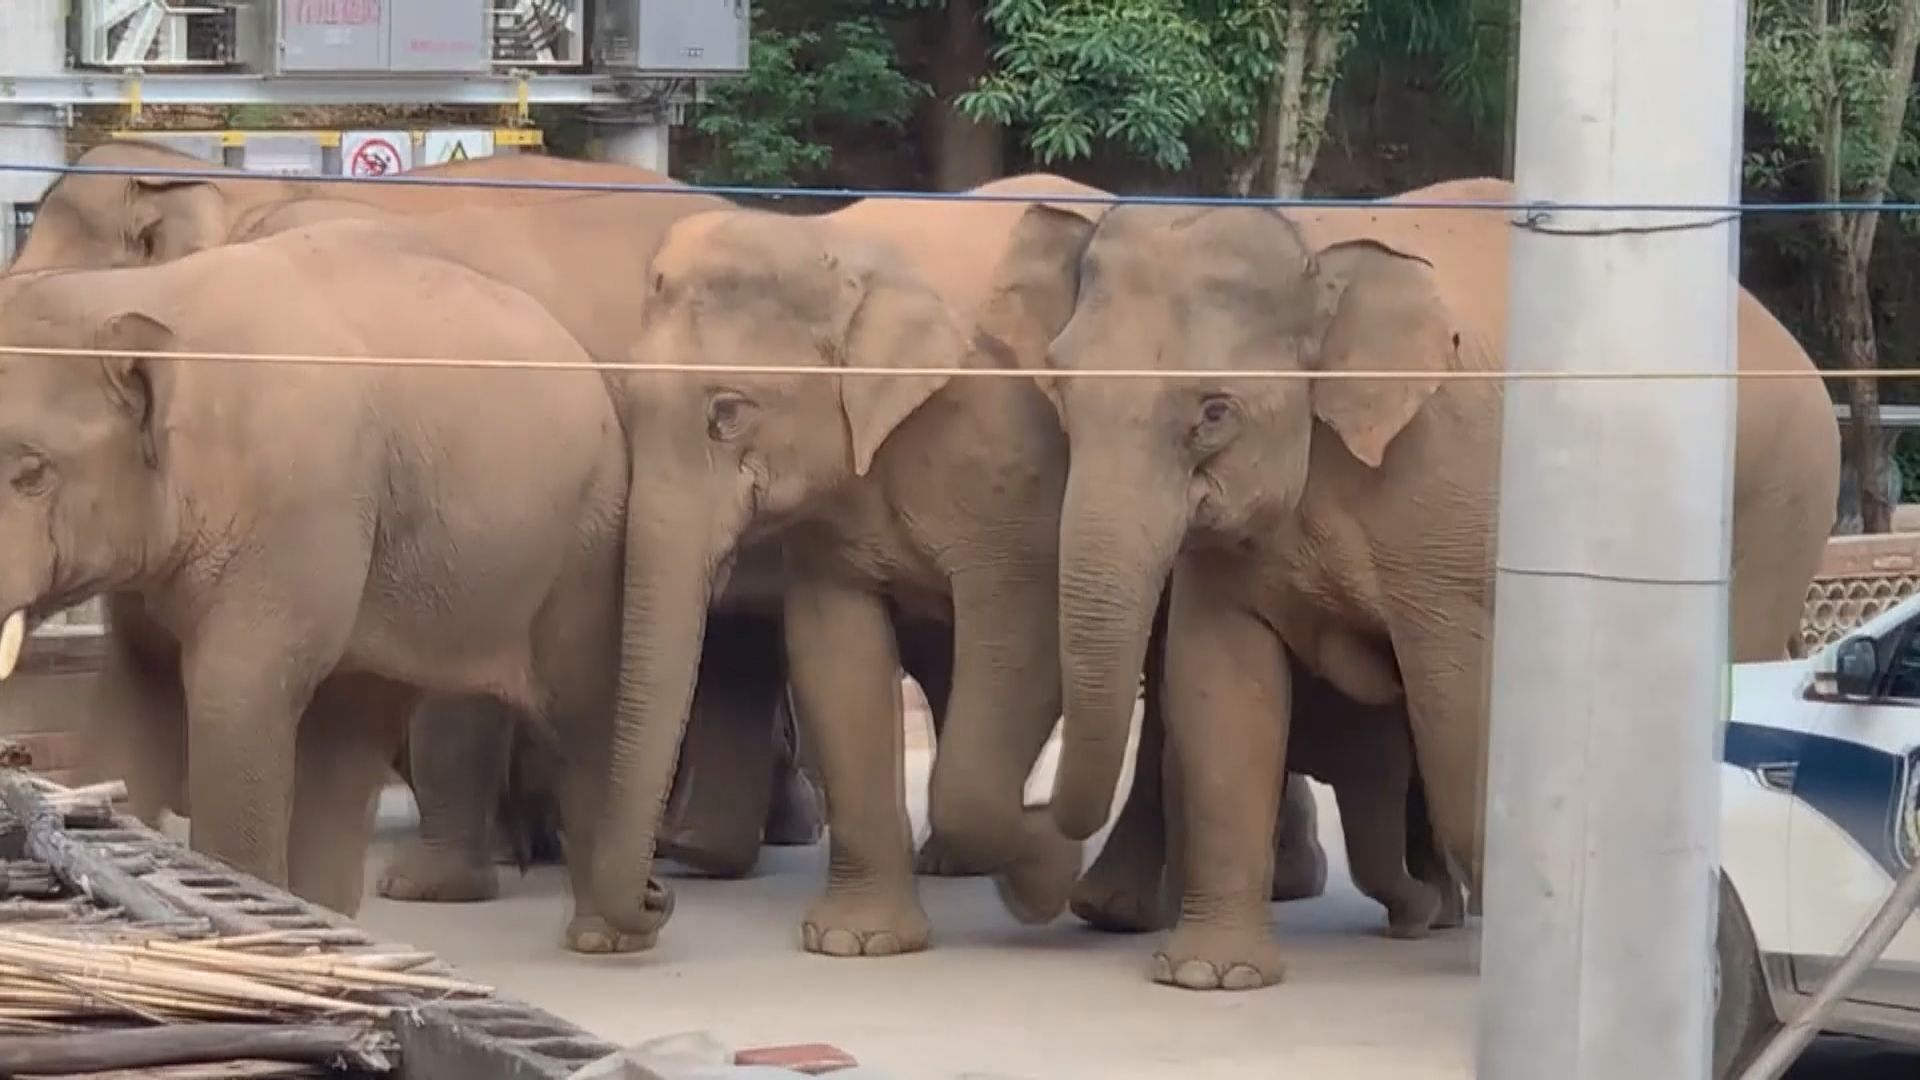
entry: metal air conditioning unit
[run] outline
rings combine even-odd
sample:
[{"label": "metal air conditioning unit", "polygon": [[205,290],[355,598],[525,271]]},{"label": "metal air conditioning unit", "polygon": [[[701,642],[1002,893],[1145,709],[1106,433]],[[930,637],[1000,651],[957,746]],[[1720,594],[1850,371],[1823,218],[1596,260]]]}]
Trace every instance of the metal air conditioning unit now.
[{"label": "metal air conditioning unit", "polygon": [[749,0],[602,0],[596,5],[592,49],[596,67],[609,73],[643,76],[709,76],[743,74],[748,66],[750,23]]},{"label": "metal air conditioning unit", "polygon": [[110,69],[138,68],[155,71],[224,67],[242,62],[240,16],[245,0],[77,0],[69,26],[73,52],[79,66]]},{"label": "metal air conditioning unit", "polygon": [[582,11],[582,0],[492,0],[493,62],[497,67],[528,70],[577,68],[585,63],[585,18]]},{"label": "metal air conditioning unit", "polygon": [[446,75],[487,74],[492,68],[491,40],[492,0],[255,0],[264,17],[257,19],[266,73],[274,75]]}]

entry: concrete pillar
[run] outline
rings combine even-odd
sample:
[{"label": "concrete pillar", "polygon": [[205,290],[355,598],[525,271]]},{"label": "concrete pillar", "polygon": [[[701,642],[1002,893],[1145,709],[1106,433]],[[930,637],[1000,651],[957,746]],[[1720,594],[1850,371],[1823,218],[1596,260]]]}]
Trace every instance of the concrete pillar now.
[{"label": "concrete pillar", "polygon": [[[1719,378],[1681,381],[1523,381],[1506,386],[1493,661],[1478,1076],[1490,1080],[1702,1080],[1709,1075],[1719,810],[1717,763],[1728,702],[1728,600],[1734,383]],[[1738,202],[1746,12],[1743,3],[1674,4],[1669,0],[1523,0],[1515,176],[1521,201],[1729,204]],[[1556,211],[1514,233],[1508,355],[1512,371],[1727,372],[1734,369],[1737,215]]]}]

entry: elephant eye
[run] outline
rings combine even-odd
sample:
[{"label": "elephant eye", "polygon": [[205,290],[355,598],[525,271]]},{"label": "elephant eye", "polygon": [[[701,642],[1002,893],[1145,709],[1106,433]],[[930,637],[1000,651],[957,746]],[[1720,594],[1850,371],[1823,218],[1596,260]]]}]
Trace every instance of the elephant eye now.
[{"label": "elephant eye", "polygon": [[30,454],[22,458],[15,471],[11,484],[18,492],[28,495],[36,495],[44,493],[49,486],[52,474],[51,465],[46,459],[34,454]]},{"label": "elephant eye", "polygon": [[1211,394],[1202,398],[1197,409],[1197,418],[1189,433],[1189,441],[1196,453],[1209,454],[1219,449],[1232,437],[1238,412],[1237,404],[1231,397],[1221,394]]},{"label": "elephant eye", "polygon": [[755,404],[747,397],[736,392],[721,392],[713,395],[708,404],[708,432],[711,439],[721,442],[732,441],[745,433],[757,411]]}]

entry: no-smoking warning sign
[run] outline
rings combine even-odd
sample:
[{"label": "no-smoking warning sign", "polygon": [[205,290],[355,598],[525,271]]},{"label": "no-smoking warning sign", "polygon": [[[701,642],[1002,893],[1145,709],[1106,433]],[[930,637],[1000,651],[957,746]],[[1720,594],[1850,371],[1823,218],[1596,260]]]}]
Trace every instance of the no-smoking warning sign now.
[{"label": "no-smoking warning sign", "polygon": [[412,140],[409,132],[353,132],[342,135],[341,151],[344,170],[349,176],[376,177],[398,174],[410,168],[412,164]]}]

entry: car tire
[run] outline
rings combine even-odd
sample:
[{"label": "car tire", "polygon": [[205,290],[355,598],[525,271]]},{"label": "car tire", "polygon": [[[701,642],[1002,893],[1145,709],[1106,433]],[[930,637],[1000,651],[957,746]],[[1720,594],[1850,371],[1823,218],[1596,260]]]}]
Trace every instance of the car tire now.
[{"label": "car tire", "polygon": [[1731,1080],[1747,1065],[1778,1026],[1754,934],[1743,906],[1724,871],[1719,874],[1719,896],[1715,951],[1716,968],[1713,1033],[1713,1080]]}]

